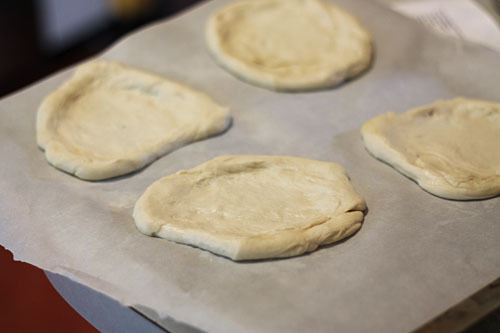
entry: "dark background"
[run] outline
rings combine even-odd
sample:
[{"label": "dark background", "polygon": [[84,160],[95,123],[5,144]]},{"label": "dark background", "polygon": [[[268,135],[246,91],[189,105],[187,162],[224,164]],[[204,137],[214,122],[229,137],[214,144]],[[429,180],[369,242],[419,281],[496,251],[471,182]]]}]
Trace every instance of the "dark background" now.
[{"label": "dark background", "polygon": [[1,0],[0,5],[0,96],[4,96],[56,71],[95,54],[104,49],[126,33],[147,23],[168,17],[200,1],[194,0],[82,0]]}]

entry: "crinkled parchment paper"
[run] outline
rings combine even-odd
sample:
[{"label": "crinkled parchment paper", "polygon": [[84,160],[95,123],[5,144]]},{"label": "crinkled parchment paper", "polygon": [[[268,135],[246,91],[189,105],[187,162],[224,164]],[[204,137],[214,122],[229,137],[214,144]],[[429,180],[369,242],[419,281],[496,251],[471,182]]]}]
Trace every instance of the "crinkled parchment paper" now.
[{"label": "crinkled parchment paper", "polygon": [[[43,98],[69,77],[71,70],[65,71],[0,101],[0,244],[12,251],[17,259],[69,277],[129,305],[141,305],[203,330],[214,332],[316,332],[327,331],[370,332],[374,331],[399,332],[413,329],[500,276],[500,198],[467,202],[444,200],[424,192],[413,182],[369,155],[360,142],[359,127],[368,119],[390,110],[401,113],[409,108],[458,95],[495,100],[500,100],[500,56],[481,47],[435,36],[415,23],[371,1],[345,0],[337,3],[355,14],[373,34],[376,51],[373,67],[365,74],[334,89],[304,93],[277,93],[242,82],[218,67],[211,59],[204,45],[204,25],[209,14],[228,1],[208,2],[171,20],[148,27],[122,40],[101,56],[160,74],[206,92],[218,102],[231,108],[234,117],[232,127],[224,134],[186,146],[160,159],[141,171],[121,178],[99,182],[83,181],[50,167],[35,142],[35,120],[37,108]],[[348,240],[303,256],[287,259],[237,263],[196,248],[142,235],[136,230],[132,216],[133,205],[149,184],[168,174],[198,165],[218,155],[239,153],[291,155],[340,163],[345,166],[357,191],[366,198],[369,209],[362,229]]]}]

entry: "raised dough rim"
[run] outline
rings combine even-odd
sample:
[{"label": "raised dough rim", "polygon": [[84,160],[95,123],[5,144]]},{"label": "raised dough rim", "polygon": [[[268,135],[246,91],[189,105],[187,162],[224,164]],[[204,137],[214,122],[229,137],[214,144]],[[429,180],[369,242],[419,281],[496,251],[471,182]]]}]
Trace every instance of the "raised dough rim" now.
[{"label": "raised dough rim", "polygon": [[[246,237],[215,237],[212,233],[201,230],[190,230],[190,234],[186,234],[185,230],[174,227],[168,227],[164,221],[156,219],[145,213],[143,208],[151,190],[157,183],[181,173],[195,170],[215,160],[233,156],[254,157],[269,159],[284,157],[296,160],[308,160],[303,158],[289,156],[227,155],[214,158],[189,170],[182,170],[157,180],[148,187],[137,201],[133,211],[133,215],[137,228],[146,235],[157,236],[167,240],[200,248],[232,259],[236,261],[291,257],[316,250],[319,246],[334,243],[352,235],[360,228],[364,217],[364,210],[366,206],[364,199],[359,203],[361,207],[353,206],[352,209],[334,216],[330,216],[323,221],[305,228],[297,228],[277,231],[268,235],[258,235]],[[326,163],[336,166],[343,175],[354,193],[359,196],[350,182],[343,167],[336,163],[312,160],[315,162]],[[270,254],[266,246],[271,246],[272,250]],[[324,234],[320,232],[326,230]]]},{"label": "raised dough rim", "polygon": [[[102,180],[121,176],[139,170],[162,156],[188,143],[215,135],[222,132],[228,128],[231,122],[231,118],[227,107],[222,107],[214,102],[209,96],[201,92],[156,74],[133,67],[125,66],[118,62],[106,60],[92,60],[77,67],[70,78],[66,80],[63,84],[43,100],[38,110],[36,123],[37,141],[40,148],[45,151],[46,160],[55,167],[85,180]],[[95,159],[90,161],[84,157],[73,153],[57,140],[47,129],[50,125],[50,119],[56,114],[55,105],[59,105],[71,92],[82,72],[95,64],[103,64],[120,67],[139,74],[159,79],[171,85],[195,95],[211,101],[224,116],[225,120],[221,127],[214,128],[207,133],[206,137],[186,137],[170,143],[168,138],[151,147],[146,152],[133,152],[128,159],[119,159],[103,160]]]},{"label": "raised dough rim", "polygon": [[[358,19],[348,12],[328,2],[327,4],[333,8],[342,12],[342,15],[348,16],[358,28],[368,36],[368,42],[364,54],[344,68],[331,68],[328,74],[320,73],[316,75],[311,75],[299,81],[276,78],[271,74],[257,70],[236,58],[223,53],[220,40],[216,31],[216,26],[215,17],[220,11],[239,6],[241,0],[221,8],[216,12],[211,15],[206,25],[206,43],[212,57],[217,64],[235,76],[245,81],[262,87],[279,91],[300,91],[319,90],[334,87],[349,79],[357,76],[368,70],[371,64],[374,50],[373,41],[371,35],[361,24]],[[265,0],[256,0],[259,1],[267,1]]]},{"label": "raised dough rim", "polygon": [[[394,114],[391,112],[379,115],[367,121],[361,128],[361,135],[365,146],[371,155],[391,166],[407,177],[415,181],[424,190],[432,194],[446,199],[459,200],[475,200],[492,198],[499,195],[500,189],[500,181],[490,187],[486,190],[460,187],[456,187],[448,183],[443,177],[439,177],[428,171],[412,164],[408,162],[404,155],[390,145],[385,137],[381,136],[377,133],[376,127],[378,122],[389,114]],[[411,115],[420,113],[432,105],[439,103],[448,102],[459,103],[463,101],[486,104],[497,104],[495,103],[474,99],[466,99],[462,97],[458,97],[450,100],[439,100],[431,104],[417,107],[402,114]]]}]

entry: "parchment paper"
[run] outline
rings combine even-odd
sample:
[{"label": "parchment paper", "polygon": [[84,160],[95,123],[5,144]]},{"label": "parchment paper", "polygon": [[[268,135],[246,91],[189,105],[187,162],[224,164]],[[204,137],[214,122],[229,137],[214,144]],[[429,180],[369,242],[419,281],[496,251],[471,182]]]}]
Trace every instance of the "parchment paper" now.
[{"label": "parchment paper", "polygon": [[[226,133],[179,149],[132,175],[101,182],[83,181],[50,167],[35,142],[35,115],[41,100],[69,77],[69,70],[0,101],[0,243],[15,254],[15,258],[66,276],[113,297],[125,304],[146,307],[203,330],[214,332],[332,332],[410,331],[500,275],[500,198],[468,202],[444,200],[424,192],[416,184],[388,166],[374,159],[363,149],[358,132],[363,122],[390,109],[397,112],[457,95],[494,100],[500,100],[500,57],[482,47],[437,37],[415,23],[371,1],[345,1],[337,2],[355,14],[374,35],[376,51],[373,67],[365,74],[334,89],[304,93],[277,93],[242,82],[218,67],[211,59],[204,45],[204,25],[209,14],[228,1],[212,1],[171,20],[147,28],[124,39],[103,55],[165,76],[206,92],[221,104],[231,106],[234,124]],[[237,263],[196,248],[142,235],[136,229],[131,215],[134,203],[150,183],[179,170],[193,167],[218,155],[239,153],[291,155],[340,163],[345,166],[357,191],[365,197],[369,208],[362,229],[347,241],[323,248],[311,254],[288,259]]]}]

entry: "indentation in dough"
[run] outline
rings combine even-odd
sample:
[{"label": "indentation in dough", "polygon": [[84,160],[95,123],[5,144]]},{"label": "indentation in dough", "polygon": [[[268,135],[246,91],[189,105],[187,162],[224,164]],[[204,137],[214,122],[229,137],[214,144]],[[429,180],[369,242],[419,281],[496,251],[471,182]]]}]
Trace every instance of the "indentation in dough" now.
[{"label": "indentation in dough", "polygon": [[140,169],[157,158],[183,145],[222,132],[229,124],[229,113],[227,109],[218,105],[206,95],[156,75],[127,67],[115,62],[99,60],[90,62],[78,67],[73,76],[58,89],[44,100],[38,112],[37,125],[37,139],[39,146],[43,149],[49,162],[56,167],[84,179],[96,180],[114,177]]},{"label": "indentation in dough", "polygon": [[151,185],[137,202],[134,211],[134,216],[138,229],[145,234],[157,236],[182,243],[194,245],[237,260],[292,256],[314,250],[317,246],[337,241],[355,232],[361,224],[365,202],[353,189],[342,167],[337,164],[292,157],[235,155],[231,156],[221,156],[192,169],[179,172],[158,181]]},{"label": "indentation in dough", "polygon": [[302,90],[317,89],[335,86],[346,79],[358,75],[368,67],[371,61],[372,49],[371,36],[350,14],[323,0],[243,0],[231,4],[214,13],[207,24],[207,44],[216,61],[233,73],[255,84],[277,90]]},{"label": "indentation in dough", "polygon": [[363,124],[361,132],[365,146],[374,156],[388,163],[404,174],[413,179],[425,190],[440,197],[463,200],[489,198],[500,194],[500,103],[457,98],[451,100],[439,101],[429,106],[421,107],[400,115],[390,113],[379,116]]}]

